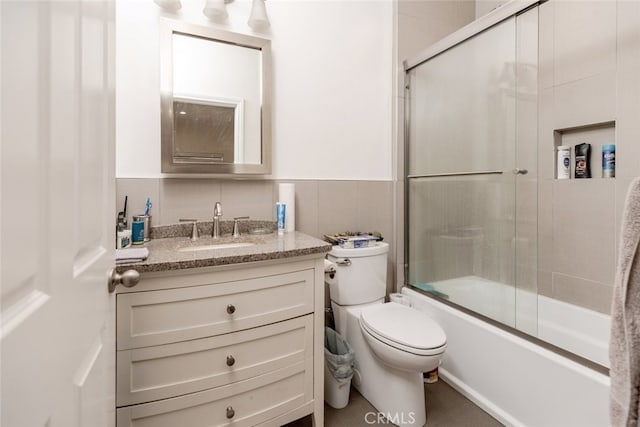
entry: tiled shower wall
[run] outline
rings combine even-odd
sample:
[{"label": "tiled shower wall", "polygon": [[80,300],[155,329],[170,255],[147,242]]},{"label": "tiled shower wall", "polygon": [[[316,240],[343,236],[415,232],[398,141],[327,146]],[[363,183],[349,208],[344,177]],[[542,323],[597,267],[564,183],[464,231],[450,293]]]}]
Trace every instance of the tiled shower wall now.
[{"label": "tiled shower wall", "polygon": [[[615,274],[620,226],[626,192],[632,179],[640,174],[640,23],[640,3],[630,1],[589,1],[569,2],[552,0],[540,6],[539,123],[538,138],[539,192],[538,226],[539,230],[539,255],[538,290],[540,294],[609,314]],[[555,145],[564,144],[572,146],[583,142],[591,143],[591,163],[593,179],[555,180]],[[616,143],[616,178],[601,178],[601,145]]]},{"label": "tiled shower wall", "polygon": [[275,204],[278,200],[278,183],[283,182],[295,183],[296,197],[296,230],[321,239],[324,234],[346,231],[379,231],[390,245],[387,286],[391,291],[395,270],[395,248],[393,232],[393,183],[389,181],[296,180],[233,180],[178,178],[117,178],[116,208],[122,211],[125,195],[128,196],[128,215],[142,213],[147,196],[152,200],[153,206],[151,210],[153,225],[175,224],[181,218],[193,218],[205,221],[212,221],[214,202],[221,202],[223,210],[223,220],[230,220],[239,216],[249,216],[253,219],[275,220]]}]

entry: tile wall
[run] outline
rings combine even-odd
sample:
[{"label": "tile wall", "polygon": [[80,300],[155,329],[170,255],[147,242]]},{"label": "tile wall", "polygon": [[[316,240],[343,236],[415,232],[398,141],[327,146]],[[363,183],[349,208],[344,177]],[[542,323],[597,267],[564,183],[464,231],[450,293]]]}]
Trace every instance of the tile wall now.
[{"label": "tile wall", "polygon": [[[638,2],[622,1],[565,2],[552,0],[540,6],[540,40],[538,156],[539,172],[539,209],[538,213],[539,243],[538,289],[540,294],[609,314],[616,266],[619,229],[627,188],[634,177],[640,175],[640,129],[638,118],[640,113],[640,6]],[[593,179],[555,180],[555,146],[560,143],[573,146],[582,142],[592,143],[591,163]],[[616,178],[601,178],[601,145],[616,143]]]},{"label": "tile wall", "polygon": [[239,216],[249,216],[253,219],[275,220],[275,204],[278,200],[278,182],[293,182],[296,187],[296,230],[321,239],[324,234],[345,231],[380,231],[390,246],[387,283],[390,291],[394,286],[396,249],[394,237],[393,216],[394,185],[392,181],[295,180],[236,180],[173,178],[117,178],[116,211],[122,211],[125,195],[128,196],[128,215],[142,213],[147,196],[152,199],[153,206],[151,212],[154,225],[177,223],[180,218],[194,218],[211,222],[214,202],[220,201],[223,208],[223,221]]}]

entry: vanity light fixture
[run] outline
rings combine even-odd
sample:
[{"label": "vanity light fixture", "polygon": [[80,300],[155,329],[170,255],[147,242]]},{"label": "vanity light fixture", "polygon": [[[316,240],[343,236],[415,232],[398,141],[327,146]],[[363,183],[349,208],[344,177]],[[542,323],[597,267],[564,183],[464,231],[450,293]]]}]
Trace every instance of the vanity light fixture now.
[{"label": "vanity light fixture", "polygon": [[225,3],[229,3],[233,0],[206,0],[204,9],[203,10],[203,14],[213,21],[219,22],[223,21],[227,19],[228,15]]},{"label": "vanity light fixture", "polygon": [[266,11],[265,0],[253,0],[252,8],[250,14],[248,22],[249,27],[255,30],[260,30],[268,28],[270,24]]},{"label": "vanity light fixture", "polygon": [[181,9],[182,5],[180,0],[154,0],[154,1],[158,6],[167,11],[174,12],[180,9]]}]

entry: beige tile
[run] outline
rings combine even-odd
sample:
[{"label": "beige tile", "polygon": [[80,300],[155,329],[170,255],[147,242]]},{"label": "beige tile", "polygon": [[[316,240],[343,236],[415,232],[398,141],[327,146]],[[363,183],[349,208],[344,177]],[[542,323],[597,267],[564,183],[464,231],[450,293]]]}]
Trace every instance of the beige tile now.
[{"label": "beige tile", "polygon": [[249,216],[253,219],[260,220],[275,220],[275,201],[273,195],[273,181],[264,181],[252,180],[250,181],[221,181],[220,188],[220,198],[223,208],[224,219],[229,220],[241,216]]},{"label": "beige tile", "polygon": [[398,57],[403,60],[414,56],[441,39],[474,20],[475,10],[475,2],[467,0],[459,1],[402,1],[398,3]]},{"label": "beige tile", "polygon": [[616,116],[616,70],[603,73],[577,81],[554,87],[554,129],[562,129],[595,124],[614,120]]},{"label": "beige tile", "polygon": [[616,177],[629,177],[639,175],[640,167],[640,118],[640,66],[636,67],[619,67],[618,74],[617,115],[615,132],[616,154]]},{"label": "beige tile", "polygon": [[553,267],[551,271],[600,283],[612,284],[615,272],[615,194],[614,180],[596,179],[575,180],[557,180],[553,184]]},{"label": "beige tile", "polygon": [[165,178],[160,181],[160,204],[162,207],[162,224],[169,224],[176,223],[180,219],[190,219],[192,218],[205,221],[211,221],[215,202],[221,200],[220,187],[219,181],[207,179],[175,179]]},{"label": "beige tile", "polygon": [[539,87],[543,89],[551,88],[554,83],[554,6],[556,2],[550,1],[539,5],[539,68]]},{"label": "beige tile", "polygon": [[[394,239],[396,250],[395,261],[399,267],[404,265],[404,249],[405,245],[404,224],[404,180],[399,180],[394,183],[395,187],[395,197],[396,203]],[[397,283],[401,284],[404,283],[404,268],[398,268],[397,266],[396,270],[398,274]]]},{"label": "beige tile", "polygon": [[610,314],[610,310],[612,294],[612,285],[597,282],[553,272],[552,281],[553,285],[553,298],[576,305],[606,314]]},{"label": "beige tile", "polygon": [[152,206],[150,213],[152,216],[152,225],[157,225],[164,224],[162,214],[162,204],[160,201],[160,180],[155,178],[118,178],[116,181],[116,214],[124,209],[124,202],[125,196],[128,196],[127,203],[127,220],[130,228],[132,214],[133,215],[143,214],[145,210],[145,205],[147,197],[151,198]]},{"label": "beige tile", "polygon": [[618,6],[618,14],[617,77],[618,81],[616,135],[617,154],[616,163],[616,177],[626,177],[637,176],[640,169],[640,122],[640,114],[640,1],[619,1]]},{"label": "beige tile", "polygon": [[537,275],[538,279],[537,288],[537,294],[549,297],[553,297],[552,276],[552,272],[539,270]]},{"label": "beige tile", "polygon": [[554,200],[553,193],[553,181],[549,180],[541,180],[539,183],[538,214],[538,269],[545,271],[551,271],[553,267],[553,241],[554,237],[553,232],[553,204]]},{"label": "beige tile", "polygon": [[400,291],[404,285],[405,281],[404,272],[404,264],[402,263],[396,263],[395,266],[395,288],[392,292],[400,292]]},{"label": "beige tile", "polygon": [[616,56],[616,1],[555,1],[554,28],[554,72],[555,86],[583,79],[604,73],[610,73],[615,71]]},{"label": "beige tile", "polygon": [[357,226],[359,231],[380,231],[387,241],[393,242],[394,231],[393,226],[393,210],[394,206],[393,193],[393,181],[358,181],[356,197],[357,203]]},{"label": "beige tile", "polygon": [[540,90],[538,100],[539,104],[538,109],[538,150],[537,154],[538,158],[538,176],[540,180],[552,179],[556,177],[555,168],[555,159],[556,153],[554,139],[554,95],[553,88]]},{"label": "beige tile", "polygon": [[318,181],[318,231],[319,235],[338,232],[349,231],[356,231],[358,228],[358,219],[357,215],[358,207],[358,181]]}]

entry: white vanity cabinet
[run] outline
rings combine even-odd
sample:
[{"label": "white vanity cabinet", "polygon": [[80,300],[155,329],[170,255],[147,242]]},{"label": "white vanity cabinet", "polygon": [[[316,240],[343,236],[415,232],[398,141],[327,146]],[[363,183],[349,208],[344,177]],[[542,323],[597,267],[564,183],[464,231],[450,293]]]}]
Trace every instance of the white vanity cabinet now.
[{"label": "white vanity cabinet", "polygon": [[140,284],[133,288],[120,290],[117,297],[116,349],[117,353],[116,382],[117,427],[172,427],[281,425],[312,413],[315,425],[323,425],[324,267],[322,254],[310,256],[216,267],[197,268],[142,274]]}]

